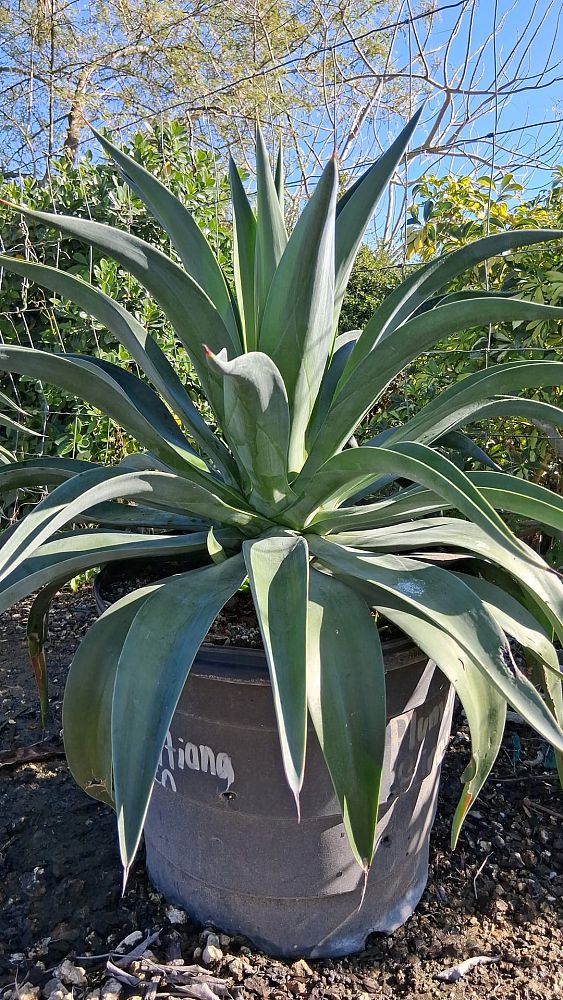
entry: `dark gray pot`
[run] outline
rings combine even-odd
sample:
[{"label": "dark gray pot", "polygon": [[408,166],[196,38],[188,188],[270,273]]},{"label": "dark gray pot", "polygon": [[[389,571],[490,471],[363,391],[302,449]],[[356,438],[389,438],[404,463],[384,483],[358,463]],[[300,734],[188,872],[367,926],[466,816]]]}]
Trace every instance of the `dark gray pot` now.
[{"label": "dark gray pot", "polygon": [[335,957],[359,951],[371,931],[392,932],[410,916],[421,897],[427,881],[429,837],[435,813],[441,762],[450,730],[454,694],[444,676],[406,640],[386,645],[388,727],[377,848],[362,906],[363,876],[351,853],[338,806],[314,731],[310,728],[304,786],[301,797],[301,823],[297,822],[293,798],[285,782],[269,682],[263,654],[259,651],[202,646],[175,713],[159,767],[145,827],[147,863],[150,878],[167,899],[183,907],[195,920],[211,923],[228,932],[243,934],[267,953],[280,956]]}]

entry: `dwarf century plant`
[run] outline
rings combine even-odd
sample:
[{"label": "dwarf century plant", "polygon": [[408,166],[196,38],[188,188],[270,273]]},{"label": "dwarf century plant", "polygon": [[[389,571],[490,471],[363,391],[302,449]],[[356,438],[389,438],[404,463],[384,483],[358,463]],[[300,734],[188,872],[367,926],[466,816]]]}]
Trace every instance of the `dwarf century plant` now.
[{"label": "dwarf century plant", "polygon": [[[377,617],[395,624],[438,664],[457,690],[469,722],[472,749],[453,826],[453,842],[498,753],[508,703],[555,747],[563,775],[563,703],[555,637],[563,640],[563,586],[559,575],[509,529],[498,510],[563,530],[563,499],[543,488],[493,470],[462,472],[444,453],[448,436],[481,419],[507,415],[562,425],[561,410],[521,397],[521,390],[563,383],[563,363],[533,360],[492,366],[453,384],[407,421],[358,446],[354,433],[407,364],[450,334],[480,325],[563,317],[563,309],[477,291],[443,294],[452,279],[492,255],[562,237],[562,231],[524,230],[493,235],[419,268],[385,300],[363,330],[335,335],[351,266],[369,221],[417,123],[417,115],[380,159],[337,200],[338,170],[331,158],[290,236],[284,222],[281,159],[273,176],[261,134],[256,147],[257,194],[255,212],[231,163],[234,289],[230,287],[193,218],[163,185],[101,135],[98,140],[168,234],[183,266],[129,233],[84,219],[39,213],[17,205],[17,211],[106,252],[143,283],[170,321],[189,356],[217,422],[217,432],[204,421],[163,352],[135,318],[105,294],[69,273],[2,255],[0,265],[73,301],[119,339],[149,381],[96,357],[0,346],[0,369],[51,382],[97,407],[135,436],[142,450],[114,468],[50,457],[0,467],[0,490],[43,484],[52,490],[21,523],[5,531],[0,549],[0,589],[2,609],[39,589],[27,627],[33,661],[45,697],[43,642],[53,593],[78,572],[113,560],[208,552],[209,564],[175,575],[120,599],[93,625],[74,656],[64,697],[64,737],[71,771],[86,791],[116,808],[123,865],[127,871],[137,850],[165,735],[198,648],[218,613],[248,577],[268,661],[285,773],[298,805],[304,771],[308,714],[315,727],[356,860],[367,870],[373,858],[385,734],[385,674]],[[513,658],[509,636],[522,646],[532,671],[524,674]],[[473,573],[461,572],[458,559],[472,559]]]}]

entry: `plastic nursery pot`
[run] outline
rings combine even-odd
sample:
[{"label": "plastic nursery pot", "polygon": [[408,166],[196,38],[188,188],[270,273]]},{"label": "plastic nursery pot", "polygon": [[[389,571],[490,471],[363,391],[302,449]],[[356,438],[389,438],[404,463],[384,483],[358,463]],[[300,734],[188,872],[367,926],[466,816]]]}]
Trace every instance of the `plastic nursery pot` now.
[{"label": "plastic nursery pot", "polygon": [[246,937],[268,954],[289,957],[337,957],[360,951],[371,931],[392,932],[412,914],[427,884],[430,833],[435,814],[441,764],[449,736],[454,694],[446,678],[406,639],[383,644],[387,677],[387,735],[376,852],[363,899],[364,877],[350,851],[338,805],[314,730],[309,728],[305,778],[301,796],[301,823],[297,822],[294,799],[285,782],[266,662],[262,651],[204,644],[198,653],[172,721],[160,761],[145,828],[147,866],[150,879],[169,901],[183,907],[194,919]]}]

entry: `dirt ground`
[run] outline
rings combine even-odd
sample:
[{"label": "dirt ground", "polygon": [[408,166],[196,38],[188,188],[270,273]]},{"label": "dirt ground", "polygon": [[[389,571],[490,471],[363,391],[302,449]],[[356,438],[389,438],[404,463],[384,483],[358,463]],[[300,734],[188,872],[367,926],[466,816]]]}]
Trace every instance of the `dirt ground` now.
[{"label": "dirt ground", "polygon": [[[431,869],[427,890],[415,914],[392,936],[373,935],[360,955],[341,961],[291,964],[265,957],[242,939],[221,937],[207,978],[197,975],[190,987],[188,966],[201,963],[202,929],[169,908],[147,881],[140,858],[123,899],[113,813],[85,796],[74,784],[62,757],[10,766],[0,765],[0,998],[33,1000],[43,996],[58,1000],[132,997],[190,996],[210,1000],[216,996],[280,1000],[301,996],[320,1000],[441,997],[510,1000],[542,1000],[563,994],[563,803],[546,746],[525,728],[511,723],[493,777],[468,821],[456,853],[449,852],[449,824],[459,792],[459,776],[467,759],[468,739],[458,712],[444,767],[439,811],[431,846]],[[0,751],[12,751],[41,739],[33,683],[25,649],[25,604],[0,618]],[[65,674],[73,651],[95,613],[91,592],[61,595],[53,610],[49,654],[52,717],[48,734],[57,746]],[[138,931],[137,939],[159,931],[147,955],[128,966],[133,981],[128,985],[110,978],[105,959],[121,940]],[[443,982],[438,974],[476,955],[495,959],[475,966],[456,982]]]}]

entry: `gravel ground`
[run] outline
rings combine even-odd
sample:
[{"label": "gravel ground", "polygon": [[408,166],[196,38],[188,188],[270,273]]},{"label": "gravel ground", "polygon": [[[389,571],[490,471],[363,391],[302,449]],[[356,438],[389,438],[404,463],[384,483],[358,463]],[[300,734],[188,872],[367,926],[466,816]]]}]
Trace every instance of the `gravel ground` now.
[{"label": "gravel ground", "polygon": [[[122,898],[113,813],[86,797],[74,784],[62,757],[0,766],[0,998],[90,1000],[192,996],[199,1000],[223,996],[280,1000],[302,996],[320,1000],[441,997],[510,1000],[542,1000],[563,994],[563,801],[543,743],[524,728],[511,724],[493,777],[472,814],[455,853],[449,852],[449,824],[459,791],[459,777],[467,758],[468,738],[458,712],[444,767],[439,811],[431,846],[431,869],[427,890],[413,917],[392,936],[372,935],[363,953],[348,960],[293,964],[267,958],[239,938],[209,937],[185,915],[169,907],[148,883],[141,859]],[[41,740],[32,680],[25,650],[25,608],[24,604],[0,619],[0,750],[11,751]],[[55,753],[60,731],[60,712],[65,673],[74,648],[96,614],[90,590],[60,595],[53,610],[49,651],[52,718],[48,734]],[[439,974],[477,955],[495,960],[472,966],[459,981],[443,982]],[[134,954],[107,967],[107,956],[125,939],[122,951]]]}]

